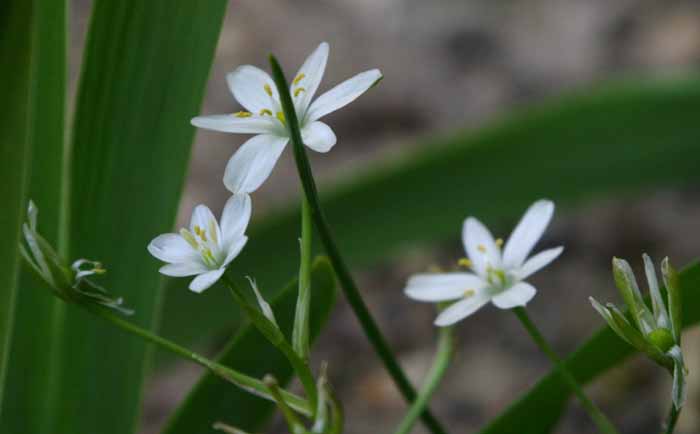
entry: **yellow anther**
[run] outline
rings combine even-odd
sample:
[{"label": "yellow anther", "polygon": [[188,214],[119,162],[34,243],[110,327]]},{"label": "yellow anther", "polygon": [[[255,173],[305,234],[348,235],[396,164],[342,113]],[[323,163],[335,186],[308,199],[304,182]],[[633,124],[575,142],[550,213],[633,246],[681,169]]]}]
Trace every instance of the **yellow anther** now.
[{"label": "yellow anther", "polygon": [[195,225],[194,230],[196,235],[198,235],[203,241],[207,241],[206,233],[207,232],[200,227],[201,226]]},{"label": "yellow anther", "polygon": [[216,221],[214,220],[210,220],[209,225],[209,232],[211,237],[214,242],[218,244],[218,237],[217,232]]},{"label": "yellow anther", "polygon": [[463,298],[469,298],[474,296],[475,295],[475,291],[472,289],[468,289],[464,291]]},{"label": "yellow anther", "polygon": [[278,111],[276,114],[277,119],[283,124],[285,124],[286,123],[284,114],[282,111]]},{"label": "yellow anther", "polygon": [[197,249],[198,247],[198,243],[192,233],[188,231],[188,230],[184,228],[180,230],[180,234],[193,248]]},{"label": "yellow anther", "polygon": [[297,97],[301,92],[305,92],[306,91],[303,87],[299,87],[294,90],[294,97]]},{"label": "yellow anther", "polygon": [[265,84],[264,87],[265,92],[270,96],[273,96],[272,89],[270,85],[269,84]]},{"label": "yellow anther", "polygon": [[293,81],[293,85],[297,85],[301,80],[305,78],[305,74],[304,73],[300,73],[302,74],[297,75]]},{"label": "yellow anther", "polygon": [[468,268],[472,266],[472,261],[467,258],[462,258],[458,260],[458,264],[459,266]]},{"label": "yellow anther", "polygon": [[233,116],[241,118],[245,118],[250,117],[253,115],[249,112],[245,111],[238,111],[240,112],[233,113]]},{"label": "yellow anther", "polygon": [[501,238],[499,238],[495,240],[495,243],[497,247],[501,247],[504,243],[503,239]]},{"label": "yellow anther", "polygon": [[477,247],[478,251],[482,253],[486,253],[486,248],[483,244],[479,244]]},{"label": "yellow anther", "polygon": [[259,114],[262,115],[260,116],[267,115],[272,116],[273,113],[268,109],[262,109]]},{"label": "yellow anther", "polygon": [[94,265],[94,267],[92,271],[97,274],[102,274],[106,273],[107,269],[103,268],[103,264],[99,262],[95,262]]}]

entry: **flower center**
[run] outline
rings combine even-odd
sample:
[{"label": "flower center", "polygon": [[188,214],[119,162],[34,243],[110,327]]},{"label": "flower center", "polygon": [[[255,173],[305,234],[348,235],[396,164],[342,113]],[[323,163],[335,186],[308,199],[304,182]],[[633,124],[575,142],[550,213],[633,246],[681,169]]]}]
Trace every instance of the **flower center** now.
[{"label": "flower center", "polygon": [[219,263],[214,252],[217,250],[218,242],[218,236],[216,228],[216,222],[212,220],[209,223],[208,228],[203,228],[196,224],[193,229],[194,234],[186,229],[181,229],[180,234],[193,248],[199,252],[205,264],[210,268],[217,268]]}]

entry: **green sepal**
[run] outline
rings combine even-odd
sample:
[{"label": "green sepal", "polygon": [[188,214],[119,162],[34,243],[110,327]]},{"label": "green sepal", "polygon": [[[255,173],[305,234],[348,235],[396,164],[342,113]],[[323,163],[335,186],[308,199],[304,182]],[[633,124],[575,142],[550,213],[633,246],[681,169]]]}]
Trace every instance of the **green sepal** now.
[{"label": "green sepal", "polygon": [[614,280],[627,306],[629,311],[639,330],[645,334],[650,333],[654,328],[655,321],[640,292],[633,272],[629,264],[626,260],[614,257],[612,260]]},{"label": "green sepal", "polygon": [[667,290],[669,317],[670,315],[671,328],[676,342],[679,346],[681,342],[682,318],[682,302],[680,288],[679,276],[677,271],[670,263],[667,256],[661,263],[661,267],[663,278]]}]

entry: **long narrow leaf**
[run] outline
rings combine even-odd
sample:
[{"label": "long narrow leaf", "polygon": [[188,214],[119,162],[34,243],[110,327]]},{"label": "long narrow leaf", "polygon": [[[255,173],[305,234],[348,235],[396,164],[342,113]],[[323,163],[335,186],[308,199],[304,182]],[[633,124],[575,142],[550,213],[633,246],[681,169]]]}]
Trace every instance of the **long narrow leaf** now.
[{"label": "long narrow leaf", "polygon": [[[70,207],[70,255],[72,259],[83,257],[102,261],[109,270],[99,283],[124,297],[126,304],[136,311],[132,321],[149,328],[156,326],[160,302],[158,264],[146,251],[146,245],[155,235],[169,231],[174,221],[189,156],[193,130],[187,121],[198,112],[226,6],[225,0],[194,2],[187,0],[96,0],[93,7],[78,94],[72,144]],[[57,420],[54,432],[77,434],[127,434],[135,431],[138,421],[142,383],[149,359],[146,344],[124,335],[73,307],[68,308],[62,326],[62,353],[60,382],[61,400],[55,408]]]},{"label": "long narrow leaf", "polygon": [[[551,372],[540,380],[534,387],[479,433],[482,434],[497,434],[513,432],[540,433],[549,432],[557,423],[570,395],[568,388],[560,379],[556,372]],[[621,363],[635,352],[633,348],[624,342],[608,327],[604,327],[565,360],[570,370],[582,384],[588,383],[609,369]],[[683,311],[684,327],[695,325],[700,321],[700,264],[695,264],[686,268],[680,275],[684,307]]]},{"label": "long narrow leaf", "polygon": [[[222,421],[252,432],[258,432],[269,417],[273,408],[271,403],[252,396],[235,388],[212,375],[205,374],[170,420],[163,434],[215,433],[211,425],[216,421]],[[271,373],[284,385],[292,376],[291,368],[282,354],[268,343],[252,326],[248,325],[240,330],[218,357],[218,361],[237,370],[259,378]],[[334,305],[336,292],[334,273],[326,258],[315,261],[312,271],[311,282],[312,294],[310,331],[312,339],[318,336]],[[296,280],[288,284],[272,304],[278,323],[283,331],[291,331],[294,318],[295,304],[298,287]],[[229,302],[231,310],[236,307]]]},{"label": "long narrow leaf", "polygon": [[[66,92],[66,2],[61,0],[32,0],[34,8],[34,22],[30,33],[33,38],[32,53],[35,67],[33,77],[35,102],[32,106],[33,121],[31,126],[32,146],[31,171],[28,196],[39,206],[39,229],[44,237],[55,246],[65,247],[63,232],[65,225],[63,219],[64,195],[64,136]],[[21,274],[17,297],[13,343],[9,352],[6,392],[12,398],[5,401],[0,418],[0,425],[10,432],[23,432],[35,434],[52,434],[52,410],[60,394],[53,382],[58,372],[58,358],[60,330],[54,326],[61,318],[63,306],[28,270]]]}]

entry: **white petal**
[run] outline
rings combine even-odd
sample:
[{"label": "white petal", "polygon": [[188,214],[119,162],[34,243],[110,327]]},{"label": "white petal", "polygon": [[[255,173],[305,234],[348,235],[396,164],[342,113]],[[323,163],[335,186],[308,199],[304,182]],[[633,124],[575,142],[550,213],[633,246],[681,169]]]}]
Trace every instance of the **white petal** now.
[{"label": "white petal", "polygon": [[315,151],[324,153],[329,151],[336,144],[336,136],[330,127],[324,123],[319,121],[308,123],[302,130],[302,139],[304,144]]},{"label": "white petal", "polygon": [[323,41],[305,61],[297,73],[293,78],[290,88],[290,92],[293,98],[298,118],[303,119],[310,102],[318,87],[321,81],[325,71],[329,50],[329,44]]},{"label": "white petal", "polygon": [[171,233],[160,235],[150,242],[147,248],[150,254],[162,261],[170,263],[187,262],[200,256],[180,235]]},{"label": "white petal", "polygon": [[222,267],[226,267],[232,260],[236,258],[247,242],[248,238],[249,237],[243,236],[232,239],[227,247],[228,251]]},{"label": "white petal", "polygon": [[222,268],[215,270],[208,271],[199,275],[194,279],[192,281],[189,286],[189,289],[197,293],[200,293],[211,286],[218,281],[225,271],[225,268]]},{"label": "white petal", "polygon": [[467,291],[472,290],[476,292],[480,292],[486,287],[486,283],[479,277],[470,273],[463,273],[456,272],[452,273],[418,274],[410,278],[404,291],[407,296],[418,301],[436,302],[452,300],[464,297]]},{"label": "white petal", "polygon": [[554,206],[553,202],[546,200],[539,200],[530,206],[512,233],[504,248],[503,257],[503,266],[507,269],[520,267],[537,242],[541,237],[543,233],[550,221],[554,210]]},{"label": "white petal", "polygon": [[533,298],[537,291],[533,286],[526,282],[518,282],[510,288],[498,294],[492,298],[492,303],[502,309],[509,309],[518,306],[524,306]]},{"label": "white petal", "polygon": [[[271,77],[264,71],[252,65],[243,65],[227,75],[226,78],[229,88],[238,102],[251,113],[258,115],[262,110],[266,109],[275,113],[279,107],[277,91],[274,83]],[[268,95],[266,88],[270,91],[273,96]]]},{"label": "white petal", "polygon": [[[192,214],[190,222],[190,232],[195,233],[195,227],[198,227],[205,231],[208,231],[213,222],[213,224],[218,232],[220,232],[217,221],[214,215],[211,211],[206,205],[200,204],[195,207]],[[217,232],[217,236],[221,235]]]},{"label": "white petal", "polygon": [[248,134],[258,134],[276,131],[276,121],[272,118],[268,116],[264,116],[252,115],[248,117],[238,117],[234,114],[221,114],[219,115],[201,116],[193,118],[190,123],[196,127],[222,132]]},{"label": "white petal", "polygon": [[526,279],[528,277],[546,266],[558,257],[563,251],[563,247],[559,245],[559,247],[548,249],[537,254],[528,259],[521,267],[514,272],[515,276],[520,280]]},{"label": "white petal", "polygon": [[289,138],[265,134],[252,137],[240,147],[227,164],[224,177],[224,185],[233,193],[250,193],[254,191],[268,178]]},{"label": "white petal", "polygon": [[252,209],[250,196],[246,193],[239,193],[231,196],[226,203],[222,213],[221,222],[221,230],[223,234],[223,243],[225,247],[235,238],[242,236],[246,229],[250,219]]},{"label": "white petal", "polygon": [[182,277],[194,275],[203,273],[208,271],[208,268],[200,261],[193,261],[191,262],[177,263],[165,265],[159,269],[160,273],[168,276],[177,277]]},{"label": "white petal", "polygon": [[314,121],[352,102],[370,88],[382,78],[382,73],[377,69],[363,72],[341,83],[322,95],[312,103],[308,110],[306,117],[306,122]]},{"label": "white petal", "polygon": [[485,276],[487,267],[500,268],[501,264],[500,250],[496,244],[493,237],[490,232],[480,221],[472,217],[468,217],[465,221],[462,234],[463,242],[467,254],[472,263],[472,267],[475,272],[481,276]]},{"label": "white petal", "polygon": [[475,312],[489,301],[489,297],[485,294],[480,294],[475,296],[461,300],[449,306],[439,314],[434,323],[436,325],[442,327],[451,325],[465,318]]}]

